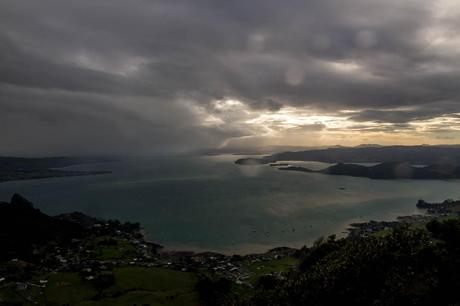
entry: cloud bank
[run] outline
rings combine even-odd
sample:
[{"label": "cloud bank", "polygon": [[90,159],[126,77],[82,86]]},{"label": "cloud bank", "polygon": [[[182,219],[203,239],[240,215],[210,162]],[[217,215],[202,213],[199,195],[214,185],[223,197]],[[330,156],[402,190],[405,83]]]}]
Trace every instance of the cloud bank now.
[{"label": "cloud bank", "polygon": [[312,145],[337,143],[356,144],[361,142],[414,143],[457,143],[460,137],[460,5],[455,1],[396,0],[376,1],[352,0],[284,1],[142,0],[60,1],[5,0],[0,3],[0,154],[88,154],[178,152],[229,145],[274,144]]}]

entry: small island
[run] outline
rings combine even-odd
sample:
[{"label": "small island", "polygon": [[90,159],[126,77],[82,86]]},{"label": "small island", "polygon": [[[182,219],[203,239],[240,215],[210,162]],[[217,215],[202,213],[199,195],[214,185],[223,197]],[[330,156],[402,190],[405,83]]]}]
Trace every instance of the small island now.
[{"label": "small island", "polygon": [[269,166],[274,167],[283,167],[290,166],[290,164],[288,163],[270,163]]}]

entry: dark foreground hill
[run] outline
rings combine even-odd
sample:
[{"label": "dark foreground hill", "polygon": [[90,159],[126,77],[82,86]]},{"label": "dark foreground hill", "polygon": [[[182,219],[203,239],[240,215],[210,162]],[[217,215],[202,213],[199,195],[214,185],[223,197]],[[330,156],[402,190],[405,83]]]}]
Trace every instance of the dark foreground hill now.
[{"label": "dark foreground hill", "polygon": [[366,166],[355,164],[347,164],[339,163],[325,169],[317,171],[311,170],[307,168],[295,166],[280,167],[279,170],[286,170],[319,173],[333,175],[344,175],[358,177],[364,177],[374,179],[456,179],[460,178],[460,167],[453,165],[433,165],[422,167],[415,167],[406,162],[385,162],[374,166]]},{"label": "dark foreground hill", "polygon": [[460,297],[457,291],[460,286],[460,221],[450,220],[442,223],[435,221],[429,222],[425,229],[410,229],[404,226],[395,230],[389,235],[384,237],[373,237],[357,240],[335,239],[331,237],[327,240],[319,240],[312,248],[305,248],[300,251],[301,263],[297,271],[287,274],[282,279],[269,276],[261,281],[250,296],[237,298],[238,302],[229,305],[372,305],[459,305]]},{"label": "dark foreground hill", "polygon": [[235,163],[242,165],[265,164],[281,161],[315,161],[331,163],[354,163],[377,162],[388,162],[399,161],[408,162],[412,164],[460,164],[460,146],[388,146],[384,147],[349,147],[331,148],[319,150],[311,150],[303,151],[278,153],[261,158],[246,158],[237,160]]},{"label": "dark foreground hill", "polygon": [[[0,244],[1,248],[0,257],[0,263],[6,260],[17,259],[24,260],[36,263],[49,255],[49,251],[56,246],[64,249],[75,239],[80,241],[89,240],[88,236],[109,238],[112,236],[120,236],[112,233],[127,233],[137,239],[141,239],[139,223],[121,222],[117,220],[105,220],[92,217],[79,212],[68,213],[55,216],[50,216],[35,208],[32,203],[18,194],[14,194],[11,199],[10,203],[0,202]],[[153,244],[148,244],[156,248],[161,246]]]},{"label": "dark foreground hill", "polygon": [[43,244],[55,240],[67,240],[82,234],[83,228],[78,223],[70,222],[46,215],[39,210],[34,208],[30,202],[18,194],[14,194],[10,203],[0,202],[0,243],[2,251],[0,253],[0,261],[13,258],[18,258],[28,259],[32,257],[35,249],[39,248]]}]

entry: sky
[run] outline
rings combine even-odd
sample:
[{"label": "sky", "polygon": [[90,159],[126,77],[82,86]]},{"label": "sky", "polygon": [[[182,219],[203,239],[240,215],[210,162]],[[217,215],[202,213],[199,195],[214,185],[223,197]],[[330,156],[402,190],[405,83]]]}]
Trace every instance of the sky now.
[{"label": "sky", "polygon": [[270,145],[318,146],[337,144],[351,146],[363,143],[394,144],[460,144],[460,2],[456,0],[285,0],[235,0],[229,1],[191,0],[1,0],[0,5],[0,155],[148,154],[162,152],[185,152],[210,148],[247,148]]}]

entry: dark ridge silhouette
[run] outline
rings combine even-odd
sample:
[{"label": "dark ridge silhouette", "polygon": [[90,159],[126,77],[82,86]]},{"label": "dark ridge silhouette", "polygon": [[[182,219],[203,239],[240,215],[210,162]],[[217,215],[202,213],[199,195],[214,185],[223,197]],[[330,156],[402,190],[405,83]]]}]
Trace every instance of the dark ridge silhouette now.
[{"label": "dark ridge silhouette", "polygon": [[407,162],[385,162],[377,165],[368,167],[363,165],[339,163],[335,165],[322,170],[317,171],[302,167],[294,166],[280,167],[279,170],[297,171],[335,175],[342,175],[358,177],[364,177],[372,179],[456,179],[460,178],[460,166],[446,165],[432,165],[424,167],[415,167]]},{"label": "dark ridge silhouette", "polygon": [[402,161],[414,164],[423,164],[427,165],[438,164],[460,164],[460,146],[394,146],[378,147],[375,146],[371,147],[356,147],[350,148],[346,147],[290,152],[285,152],[273,154],[262,158],[247,158],[239,159],[234,163],[242,165],[267,164],[282,161],[315,161],[331,163],[354,163],[377,162],[387,162]]},{"label": "dark ridge silhouette", "polygon": [[46,215],[39,210],[33,207],[32,203],[27,200],[18,194],[14,194],[10,203],[0,202],[0,244],[2,247],[0,254],[0,261],[17,257],[24,259],[29,259],[33,257],[33,250],[41,244],[53,240],[62,240],[67,239],[81,235],[83,228],[79,225],[75,223],[62,220]]}]

